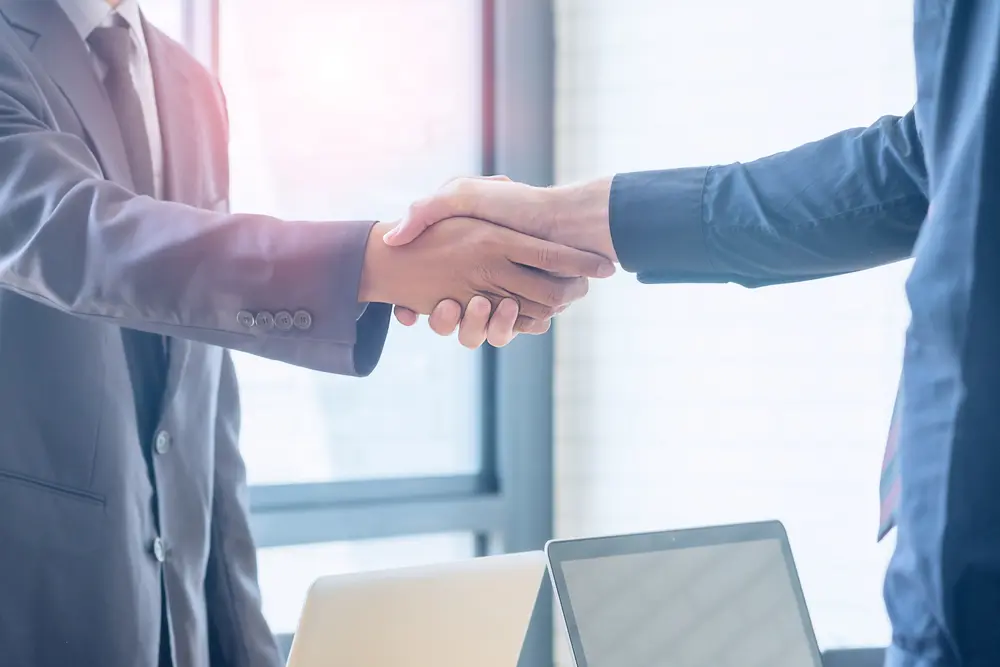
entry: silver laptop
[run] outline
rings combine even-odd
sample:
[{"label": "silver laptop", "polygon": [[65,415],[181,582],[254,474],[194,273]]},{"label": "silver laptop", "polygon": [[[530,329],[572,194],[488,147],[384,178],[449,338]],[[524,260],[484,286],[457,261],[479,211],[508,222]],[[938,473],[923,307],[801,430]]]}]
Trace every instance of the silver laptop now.
[{"label": "silver laptop", "polygon": [[546,555],[540,551],[479,558],[446,564],[325,577],[316,581],[309,591],[289,655],[289,667],[516,667],[540,586],[545,584]]},{"label": "silver laptop", "polygon": [[550,573],[576,667],[823,667],[785,530],[779,522],[757,523],[551,542],[546,547]]}]

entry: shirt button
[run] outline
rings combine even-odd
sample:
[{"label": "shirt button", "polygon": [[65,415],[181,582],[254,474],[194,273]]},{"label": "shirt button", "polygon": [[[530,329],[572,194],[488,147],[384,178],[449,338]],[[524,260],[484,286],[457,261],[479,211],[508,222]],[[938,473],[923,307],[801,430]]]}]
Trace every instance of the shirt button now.
[{"label": "shirt button", "polygon": [[255,323],[255,319],[252,313],[246,310],[242,310],[237,313],[237,319],[238,323],[247,328],[253,327]]},{"label": "shirt button", "polygon": [[152,543],[152,553],[157,562],[163,563],[165,561],[166,551],[164,542],[160,537],[156,537]]},{"label": "shirt button", "polygon": [[275,323],[274,317],[270,312],[262,311],[256,314],[255,323],[256,327],[263,329],[272,329]]},{"label": "shirt button", "polygon": [[161,431],[156,435],[154,444],[155,450],[158,454],[166,454],[169,450],[171,446],[171,437],[168,431]]},{"label": "shirt button", "polygon": [[301,330],[308,330],[312,324],[312,318],[310,313],[304,310],[300,310],[295,312],[293,319],[293,323],[295,327]]},{"label": "shirt button", "polygon": [[274,322],[276,328],[283,331],[287,331],[291,329],[293,325],[293,319],[291,314],[286,311],[280,311],[274,314]]}]

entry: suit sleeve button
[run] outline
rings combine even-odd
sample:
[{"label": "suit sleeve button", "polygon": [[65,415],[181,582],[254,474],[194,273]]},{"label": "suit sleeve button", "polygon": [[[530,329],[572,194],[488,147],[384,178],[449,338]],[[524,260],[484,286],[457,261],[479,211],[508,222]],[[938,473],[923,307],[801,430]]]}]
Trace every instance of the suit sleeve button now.
[{"label": "suit sleeve button", "polygon": [[255,324],[258,328],[265,329],[270,329],[274,327],[275,323],[275,318],[270,312],[262,311],[255,316]]},{"label": "suit sleeve button", "polygon": [[312,325],[312,318],[310,313],[304,310],[299,310],[294,313],[293,320],[294,326],[299,329],[304,331],[309,329]]},{"label": "suit sleeve button", "polygon": [[291,329],[293,325],[293,317],[288,311],[280,311],[274,314],[274,323],[276,328],[283,331],[287,331]]},{"label": "suit sleeve button", "polygon": [[245,327],[249,328],[253,327],[255,323],[255,319],[252,313],[246,310],[242,310],[237,313],[237,320],[239,324]]}]

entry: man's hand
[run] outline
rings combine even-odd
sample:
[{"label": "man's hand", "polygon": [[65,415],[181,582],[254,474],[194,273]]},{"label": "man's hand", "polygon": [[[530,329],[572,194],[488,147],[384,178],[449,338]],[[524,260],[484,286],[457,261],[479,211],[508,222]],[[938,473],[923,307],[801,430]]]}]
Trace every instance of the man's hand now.
[{"label": "man's hand", "polygon": [[412,204],[403,221],[383,238],[388,245],[399,246],[410,242],[440,220],[461,216],[486,220],[528,235],[596,253],[617,261],[610,233],[609,216],[610,178],[583,184],[541,188],[500,178],[459,178],[448,183],[435,195]]},{"label": "man's hand", "polygon": [[[454,179],[430,198],[414,203],[401,223],[383,238],[388,245],[399,246],[410,242],[440,220],[453,216],[467,216],[489,221],[539,238],[591,251],[617,261],[611,238],[608,212],[611,178],[580,185],[540,188],[511,181],[504,177]],[[463,317],[460,305],[452,300],[439,303],[430,319],[431,328],[441,335],[450,335],[461,322],[459,338],[463,345],[475,348],[487,340],[494,346],[506,345],[517,333],[543,333],[548,330],[548,320],[541,322],[520,316],[513,309],[517,304],[505,304],[490,317],[483,304],[469,303]],[[408,327],[417,321],[417,313],[397,306],[396,318]]]},{"label": "man's hand", "polygon": [[[461,306],[453,300],[445,300],[438,304],[428,319],[431,329],[442,336],[450,336],[458,327],[458,341],[464,346],[474,350],[486,342],[495,347],[505,346],[516,336],[515,331],[519,333],[540,334],[548,332],[550,320],[536,320],[519,315],[517,303],[514,299],[503,299],[491,315],[491,304],[485,297],[475,296],[468,304],[463,315]],[[413,326],[417,321],[419,316],[411,310],[397,306],[395,310],[396,319],[406,326]]]},{"label": "man's hand", "polygon": [[379,241],[391,228],[392,224],[380,223],[374,226],[366,252],[359,290],[359,300],[397,304],[416,313],[430,314],[442,300],[449,299],[459,304],[472,302],[474,296],[482,296],[490,306],[509,314],[509,304],[499,309],[500,303],[506,298],[515,299],[521,316],[544,322],[587,292],[587,277],[606,277],[615,271],[613,265],[604,257],[535,238],[477,220],[466,218],[453,218],[437,224],[403,248],[390,246]]}]

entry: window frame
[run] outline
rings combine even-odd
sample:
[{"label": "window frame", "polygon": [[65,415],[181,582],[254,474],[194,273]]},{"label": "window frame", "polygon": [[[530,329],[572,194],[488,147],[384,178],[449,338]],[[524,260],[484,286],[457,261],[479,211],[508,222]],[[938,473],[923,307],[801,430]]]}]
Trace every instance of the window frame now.
[{"label": "window frame", "polygon": [[[476,537],[476,556],[541,549],[554,532],[553,331],[543,336],[523,336],[502,350],[487,347],[480,352],[480,468],[477,473],[448,476],[376,479],[259,486],[249,488],[251,526],[258,548],[450,532],[470,532]],[[500,174],[537,185],[552,185],[554,175],[555,28],[553,0],[482,0],[482,174]],[[183,43],[211,72],[219,72],[219,0],[182,0]],[[553,664],[553,596],[543,584],[518,667],[546,667]],[[291,637],[278,636],[286,652]]]}]

